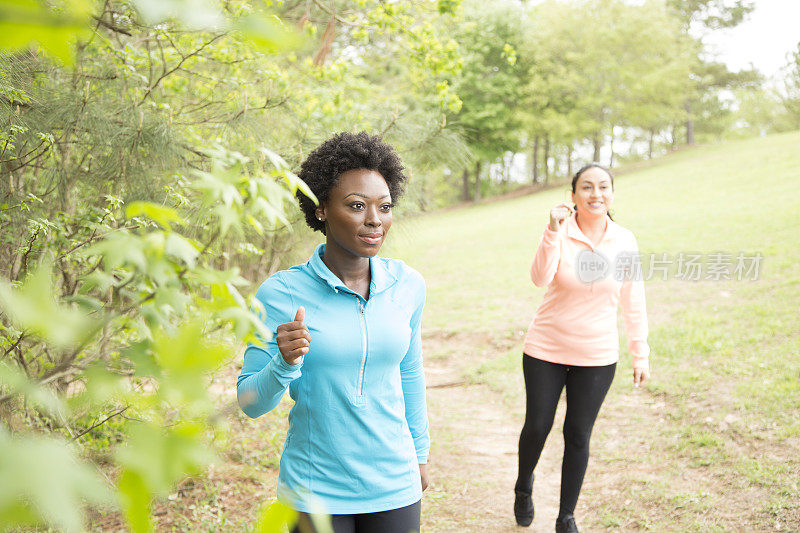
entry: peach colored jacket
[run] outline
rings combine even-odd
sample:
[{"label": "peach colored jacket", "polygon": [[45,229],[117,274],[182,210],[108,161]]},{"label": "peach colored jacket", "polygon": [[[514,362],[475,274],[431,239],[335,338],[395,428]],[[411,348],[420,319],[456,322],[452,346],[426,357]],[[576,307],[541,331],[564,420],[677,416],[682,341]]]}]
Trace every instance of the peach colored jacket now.
[{"label": "peach colored jacket", "polygon": [[617,324],[617,310],[620,303],[630,350],[636,367],[647,367],[650,348],[647,343],[648,331],[645,296],[636,240],[632,233],[608,218],[606,230],[599,244],[595,247],[579,228],[574,216],[570,216],[558,233],[546,226],[531,267],[531,279],[537,287],[547,286],[547,290],[526,335],[524,346],[525,354],[546,361],[575,366],[606,366],[619,360],[619,338]]}]

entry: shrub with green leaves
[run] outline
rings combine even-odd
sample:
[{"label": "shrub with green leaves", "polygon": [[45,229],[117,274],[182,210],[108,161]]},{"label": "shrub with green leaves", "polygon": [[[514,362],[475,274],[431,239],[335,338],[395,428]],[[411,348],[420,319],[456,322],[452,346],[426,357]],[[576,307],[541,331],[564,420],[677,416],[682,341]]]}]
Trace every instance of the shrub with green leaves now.
[{"label": "shrub with green leaves", "polygon": [[[254,174],[248,157],[220,149],[213,153],[215,163],[210,171],[198,171],[179,193],[204,209],[191,216],[181,208],[144,202],[107,209],[112,216],[69,218],[69,227],[79,224],[101,236],[54,259],[42,253],[37,266],[19,283],[0,282],[0,305],[4,313],[0,335],[5,358],[1,364],[3,419],[13,427],[43,426],[63,439],[11,436],[5,429],[0,434],[2,491],[0,520],[6,525],[25,523],[37,516],[67,530],[81,530],[80,510],[83,501],[99,503],[119,500],[133,531],[148,531],[151,526],[149,507],[152,496],[164,495],[187,473],[197,473],[212,457],[207,441],[222,411],[205,386],[207,376],[229,360],[233,339],[252,341],[271,336],[237,288],[246,283],[235,268],[221,269],[214,265],[219,242],[243,237],[246,224],[262,232],[286,224],[285,211],[298,189],[312,195],[273,153],[271,173]],[[91,467],[81,463],[71,444],[108,416],[123,416],[130,421],[125,429],[125,443],[114,452],[113,461],[120,471],[115,490]],[[200,226],[216,228],[203,243],[187,235],[189,229]],[[54,282],[53,273],[75,277],[70,285]],[[63,227],[50,229],[66,239]]]}]

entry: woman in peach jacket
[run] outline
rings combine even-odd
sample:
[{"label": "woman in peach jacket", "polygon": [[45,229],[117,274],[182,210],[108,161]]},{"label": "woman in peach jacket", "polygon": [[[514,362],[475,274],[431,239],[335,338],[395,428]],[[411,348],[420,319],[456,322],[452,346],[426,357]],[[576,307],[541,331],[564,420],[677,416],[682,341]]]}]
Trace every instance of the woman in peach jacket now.
[{"label": "woman in peach jacket", "polygon": [[532,499],[533,472],[552,426],[561,391],[566,387],[567,411],[563,429],[565,445],[562,467],[560,507],[555,529],[557,533],[574,533],[578,531],[573,515],[588,462],[590,436],[594,422],[613,379],[619,355],[617,309],[621,304],[630,352],[633,357],[633,380],[636,387],[649,378],[646,307],[636,240],[631,232],[614,222],[608,213],[613,201],[613,177],[609,171],[595,162],[579,170],[571,181],[574,207],[562,203],[553,208],[531,267],[531,277],[535,285],[548,288],[525,337],[523,367],[526,390],[526,416],[519,442],[519,474],[516,482],[514,511],[518,525],[527,526],[533,521],[534,509]]}]

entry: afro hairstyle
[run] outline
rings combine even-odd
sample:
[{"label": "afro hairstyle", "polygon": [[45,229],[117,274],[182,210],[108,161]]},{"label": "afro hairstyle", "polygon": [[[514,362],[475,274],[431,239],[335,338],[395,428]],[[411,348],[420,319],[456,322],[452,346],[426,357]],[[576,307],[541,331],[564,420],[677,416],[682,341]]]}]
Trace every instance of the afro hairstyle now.
[{"label": "afro hairstyle", "polygon": [[[351,170],[364,169],[378,172],[384,178],[389,188],[393,203],[403,194],[407,180],[402,162],[393,148],[382,141],[380,137],[363,132],[356,133],[342,132],[325,141],[310,153],[301,166],[299,176],[309,187],[321,204],[327,201],[331,190],[336,184],[341,174]],[[298,190],[297,197],[308,226],[325,234],[325,224],[316,218],[316,204]]]}]

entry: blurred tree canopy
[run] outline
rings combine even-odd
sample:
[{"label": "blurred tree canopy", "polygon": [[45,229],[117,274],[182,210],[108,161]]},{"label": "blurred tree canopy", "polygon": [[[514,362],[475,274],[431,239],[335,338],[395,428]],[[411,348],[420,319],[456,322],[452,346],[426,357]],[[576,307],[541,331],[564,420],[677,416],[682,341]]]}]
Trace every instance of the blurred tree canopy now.
[{"label": "blurred tree canopy", "polygon": [[786,69],[787,73],[783,89],[779,94],[779,99],[786,112],[780,115],[786,122],[785,129],[796,129],[800,128],[800,42],[798,42],[797,48],[792,54]]}]

